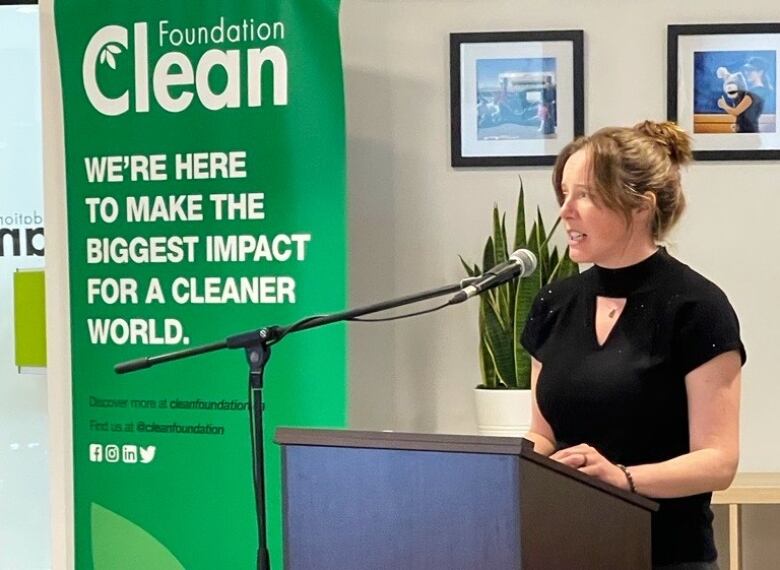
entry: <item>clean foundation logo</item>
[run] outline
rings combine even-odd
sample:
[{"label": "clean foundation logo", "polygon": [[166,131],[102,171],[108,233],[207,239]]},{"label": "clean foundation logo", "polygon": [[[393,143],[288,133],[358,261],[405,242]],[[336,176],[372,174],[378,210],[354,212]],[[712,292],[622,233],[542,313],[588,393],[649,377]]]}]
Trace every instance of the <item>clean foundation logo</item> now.
[{"label": "clean foundation logo", "polygon": [[[288,102],[288,62],[284,50],[277,45],[228,49],[208,49],[194,62],[184,51],[170,50],[151,61],[149,47],[149,22],[136,22],[131,33],[125,26],[111,25],[103,27],[92,36],[85,50],[82,63],[82,80],[89,102],[100,113],[109,116],[123,115],[131,110],[137,113],[149,112],[151,100],[166,112],[176,113],[186,110],[196,98],[208,110],[217,111],[225,108],[258,107],[262,106],[263,78],[269,78],[263,70],[266,63],[271,66],[273,106],[285,106]],[[257,24],[251,19],[227,25],[223,16],[216,24],[182,29],[174,28],[167,19],[157,23],[157,43],[160,48],[213,45],[277,42],[284,39],[284,25],[280,22]],[[124,73],[128,80],[121,85],[125,88],[117,94],[115,88],[105,89],[100,82],[107,80],[108,69],[113,73]],[[211,72],[226,78],[221,90],[215,91],[210,83]],[[132,79],[126,71],[132,66]]]}]

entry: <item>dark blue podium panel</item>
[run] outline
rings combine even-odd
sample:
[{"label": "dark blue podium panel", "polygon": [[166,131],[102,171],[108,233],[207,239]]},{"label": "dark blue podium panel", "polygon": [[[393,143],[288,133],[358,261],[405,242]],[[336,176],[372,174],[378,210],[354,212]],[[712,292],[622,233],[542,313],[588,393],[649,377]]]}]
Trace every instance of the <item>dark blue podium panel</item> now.
[{"label": "dark blue podium panel", "polygon": [[513,455],[290,445],[284,449],[285,521],[285,569],[294,570],[506,570],[521,568],[519,456]]}]

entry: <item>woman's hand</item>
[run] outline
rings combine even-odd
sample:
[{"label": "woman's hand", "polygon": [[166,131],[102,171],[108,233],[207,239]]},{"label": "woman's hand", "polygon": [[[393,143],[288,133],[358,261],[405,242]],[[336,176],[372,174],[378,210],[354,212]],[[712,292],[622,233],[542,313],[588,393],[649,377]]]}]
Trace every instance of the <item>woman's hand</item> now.
[{"label": "woman's hand", "polygon": [[627,478],[621,469],[609,461],[594,448],[586,444],[582,444],[560,450],[550,456],[550,458],[578,470],[583,473],[594,477],[619,488],[626,490],[630,489]]}]

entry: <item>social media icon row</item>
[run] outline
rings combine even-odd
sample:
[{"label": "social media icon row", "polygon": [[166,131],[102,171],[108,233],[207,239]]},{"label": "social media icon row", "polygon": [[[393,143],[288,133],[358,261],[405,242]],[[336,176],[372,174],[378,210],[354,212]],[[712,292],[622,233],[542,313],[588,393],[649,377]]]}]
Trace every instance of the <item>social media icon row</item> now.
[{"label": "social media icon row", "polygon": [[128,444],[120,446],[113,444],[102,445],[102,444],[93,443],[89,445],[89,460],[96,463],[105,462],[112,463],[116,463],[120,462],[128,464],[136,464],[134,463],[148,464],[154,460],[156,453],[156,446],[150,445],[146,447]]}]

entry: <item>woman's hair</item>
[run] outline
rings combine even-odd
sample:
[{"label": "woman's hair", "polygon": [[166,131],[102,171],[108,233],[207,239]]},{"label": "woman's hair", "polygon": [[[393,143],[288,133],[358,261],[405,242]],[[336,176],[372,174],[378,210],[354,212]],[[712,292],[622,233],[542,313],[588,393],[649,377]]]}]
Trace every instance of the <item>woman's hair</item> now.
[{"label": "woman's hair", "polygon": [[607,127],[602,129],[589,136],[582,136],[569,143],[558,155],[553,172],[553,184],[559,203],[563,203],[562,183],[564,167],[571,156],[581,149],[588,149],[590,156],[590,166],[593,176],[593,192],[606,207],[624,215],[628,225],[632,220],[632,214],[638,207],[649,206],[654,209],[652,235],[655,240],[661,240],[680,217],[686,207],[680,179],[680,166],[690,161],[692,157],[690,137],[674,123],[645,121],[630,128]]}]

